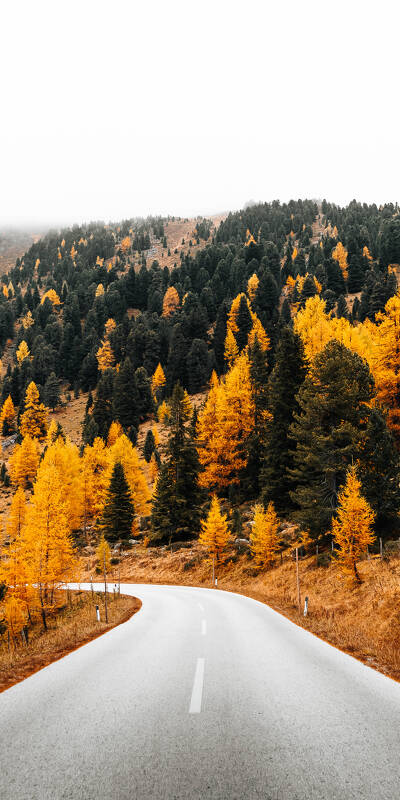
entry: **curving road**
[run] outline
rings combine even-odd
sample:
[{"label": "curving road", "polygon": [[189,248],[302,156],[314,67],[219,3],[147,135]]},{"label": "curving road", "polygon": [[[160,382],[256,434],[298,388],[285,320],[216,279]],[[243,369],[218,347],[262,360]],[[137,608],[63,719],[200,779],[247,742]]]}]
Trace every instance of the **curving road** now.
[{"label": "curving road", "polygon": [[400,793],[400,685],[326,644],[262,604],[242,596],[216,590],[125,584],[121,589],[142,599],[142,610],[129,621],[74,652],[0,695],[0,797],[4,800],[109,800],[183,799],[262,800],[398,800]]}]

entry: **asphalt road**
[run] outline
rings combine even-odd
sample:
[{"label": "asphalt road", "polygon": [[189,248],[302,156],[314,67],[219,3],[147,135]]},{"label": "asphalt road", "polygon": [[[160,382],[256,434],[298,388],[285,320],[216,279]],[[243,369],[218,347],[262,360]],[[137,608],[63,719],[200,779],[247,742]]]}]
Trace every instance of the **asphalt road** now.
[{"label": "asphalt road", "polygon": [[122,586],[122,590],[142,598],[143,608],[132,619],[48,667],[0,695],[0,798],[7,800],[111,799],[128,800],[195,798],[286,800],[350,800],[397,800],[400,796],[400,686],[309,634],[260,603],[240,596],[215,590],[136,585]]}]

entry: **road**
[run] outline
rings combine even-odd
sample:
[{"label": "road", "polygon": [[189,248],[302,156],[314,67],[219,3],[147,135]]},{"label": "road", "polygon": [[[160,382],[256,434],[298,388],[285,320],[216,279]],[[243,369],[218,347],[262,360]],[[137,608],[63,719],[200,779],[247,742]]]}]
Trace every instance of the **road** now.
[{"label": "road", "polygon": [[132,619],[49,666],[0,695],[0,798],[7,800],[100,800],[195,799],[242,800],[350,800],[398,800],[400,793],[400,685],[314,637],[264,605],[242,596],[216,590],[126,584],[121,590],[141,598],[143,607]]}]

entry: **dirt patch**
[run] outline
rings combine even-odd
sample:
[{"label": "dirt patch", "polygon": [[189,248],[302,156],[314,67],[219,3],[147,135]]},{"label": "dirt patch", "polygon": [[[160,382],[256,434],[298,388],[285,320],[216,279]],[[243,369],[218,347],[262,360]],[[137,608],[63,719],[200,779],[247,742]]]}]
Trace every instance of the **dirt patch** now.
[{"label": "dirt patch", "polygon": [[[48,619],[49,630],[44,633],[39,623],[35,623],[29,631],[29,645],[22,642],[8,643],[6,633],[0,645],[0,692],[23,680],[30,675],[101,635],[127,620],[140,609],[141,603],[137,598],[121,595],[121,597],[109,595],[108,608],[108,624],[104,620],[104,594],[96,593],[92,596],[87,592],[70,592],[65,606]],[[95,605],[99,605],[101,621],[97,623]]]}]

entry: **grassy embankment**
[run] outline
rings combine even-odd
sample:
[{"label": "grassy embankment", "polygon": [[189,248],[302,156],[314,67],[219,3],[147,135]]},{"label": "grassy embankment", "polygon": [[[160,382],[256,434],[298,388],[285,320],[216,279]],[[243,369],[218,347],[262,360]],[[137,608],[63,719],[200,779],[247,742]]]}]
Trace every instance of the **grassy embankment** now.
[{"label": "grassy embankment", "polygon": [[[20,634],[13,640],[6,634],[0,639],[0,692],[6,689],[82,645],[130,618],[141,606],[140,600],[132,597],[108,595],[108,623],[105,622],[104,605],[104,594],[96,594],[92,597],[90,592],[62,592],[64,604],[48,616],[48,631],[44,632],[39,618],[35,620],[28,630],[28,645]],[[99,605],[101,621],[97,623],[95,605]]]}]

